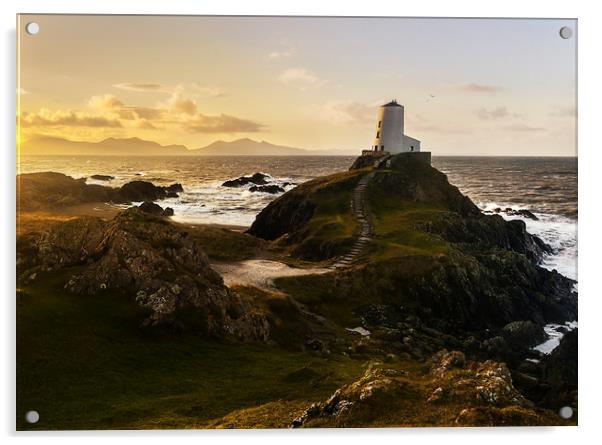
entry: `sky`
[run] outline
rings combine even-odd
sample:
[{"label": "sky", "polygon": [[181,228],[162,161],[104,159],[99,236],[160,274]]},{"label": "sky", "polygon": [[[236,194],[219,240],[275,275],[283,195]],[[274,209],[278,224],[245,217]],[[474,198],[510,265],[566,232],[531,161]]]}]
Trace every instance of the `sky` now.
[{"label": "sky", "polygon": [[[195,149],[217,140],[247,138],[307,149],[367,150],[373,140],[377,107],[394,98],[405,107],[405,133],[422,141],[422,149],[437,155],[576,156],[576,37],[561,39],[558,30],[565,25],[576,31],[576,21],[565,19],[461,19],[142,16],[21,15],[19,23],[18,78],[20,141],[40,134],[95,142],[109,137],[137,137],[165,144],[182,144]],[[25,24],[34,21],[41,26],[38,35],[24,33]]]}]

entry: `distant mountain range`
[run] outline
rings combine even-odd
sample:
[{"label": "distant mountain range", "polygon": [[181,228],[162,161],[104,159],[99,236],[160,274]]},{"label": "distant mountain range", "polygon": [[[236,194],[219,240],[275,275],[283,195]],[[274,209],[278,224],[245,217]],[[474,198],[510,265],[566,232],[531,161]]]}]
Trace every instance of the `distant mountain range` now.
[{"label": "distant mountain range", "polygon": [[161,145],[156,142],[144,140],[136,137],[128,138],[110,138],[97,142],[72,141],[64,138],[45,136],[36,136],[20,144],[21,155],[95,155],[138,156],[245,156],[253,155],[262,156],[351,155],[355,154],[361,150],[310,150],[273,144],[266,141],[257,141],[247,138],[230,141],[216,141],[204,147],[194,149],[190,149],[183,145]]}]

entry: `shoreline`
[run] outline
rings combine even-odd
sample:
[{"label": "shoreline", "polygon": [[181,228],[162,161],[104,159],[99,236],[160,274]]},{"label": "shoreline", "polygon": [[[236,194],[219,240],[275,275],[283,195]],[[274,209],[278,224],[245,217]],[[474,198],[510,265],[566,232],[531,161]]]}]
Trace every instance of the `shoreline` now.
[{"label": "shoreline", "polygon": [[[46,227],[50,224],[67,221],[76,218],[88,216],[97,217],[107,220],[111,219],[130,206],[119,205],[99,202],[93,202],[71,206],[61,207],[51,210],[41,210],[27,211],[19,210],[17,205],[16,220],[16,229],[17,235],[42,229]],[[228,224],[191,222],[180,222],[169,217],[170,221],[182,227],[206,227],[229,230],[237,232],[245,232],[250,226]]]}]

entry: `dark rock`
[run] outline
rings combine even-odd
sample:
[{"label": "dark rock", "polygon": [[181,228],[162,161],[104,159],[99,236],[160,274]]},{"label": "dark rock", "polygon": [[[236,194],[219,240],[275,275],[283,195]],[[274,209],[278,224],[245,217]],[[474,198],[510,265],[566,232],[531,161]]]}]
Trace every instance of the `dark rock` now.
[{"label": "dark rock", "polygon": [[162,207],[155,203],[149,201],[145,201],[137,208],[144,213],[157,216],[173,216],[174,212],[172,208],[167,208],[163,209]]},{"label": "dark rock", "polygon": [[115,179],[115,177],[114,176],[106,175],[95,174],[90,177],[92,179],[102,181],[109,181]]},{"label": "dark rock", "polygon": [[131,181],[116,191],[114,198],[115,202],[148,201],[154,201],[171,197],[178,197],[177,191],[181,191],[182,187],[181,184],[174,184],[166,187],[158,186],[146,181]]},{"label": "dark rock", "polygon": [[257,185],[263,185],[268,183],[269,176],[265,174],[260,173],[256,173],[251,176],[243,176],[236,179],[230,180],[225,181],[221,186],[228,187],[241,187],[247,185],[251,183]]},{"label": "dark rock", "polygon": [[18,248],[19,280],[39,271],[64,270],[69,277],[63,287],[68,291],[79,295],[96,296],[107,292],[129,298],[149,311],[146,325],[171,325],[208,335],[245,341],[267,341],[269,333],[269,324],[263,312],[225,286],[219,274],[212,269],[198,242],[183,229],[168,222],[164,218],[144,213],[139,208],[129,208],[109,221],[89,217],[72,220],[57,225],[39,234],[34,234],[20,240]]},{"label": "dark rock", "polygon": [[277,185],[262,185],[260,186],[252,186],[248,189],[252,192],[257,192],[268,193],[272,194],[281,193],[285,191],[283,188]]},{"label": "dark rock", "polygon": [[162,216],[164,211],[162,207],[157,204],[154,203],[149,201],[145,201],[140,205],[138,207],[142,212],[153,215]]},{"label": "dark rock", "polygon": [[60,173],[48,172],[41,172],[21,175],[17,175],[18,199],[19,209],[23,211],[47,209],[53,209],[86,203],[101,202],[129,203],[133,201],[154,201],[170,197],[178,197],[177,192],[182,190],[181,184],[174,184],[167,187],[156,186],[150,182],[142,181],[132,181],[119,188],[113,188],[96,184],[86,184],[85,178],[75,179]]},{"label": "dark rock", "polygon": [[529,348],[541,343],[546,339],[546,335],[542,327],[530,321],[514,321],[504,326],[503,333],[504,338],[509,345],[525,348]]},{"label": "dark rock", "polygon": [[178,183],[175,183],[164,188],[167,190],[165,191],[177,193],[181,193],[185,191],[184,190],[182,184]]},{"label": "dark rock", "polygon": [[542,361],[543,371],[543,376],[542,380],[548,385],[550,389],[543,397],[543,404],[556,410],[564,406],[577,407],[578,364],[578,330],[576,329],[567,333],[562,339],[559,346],[548,356]]},{"label": "dark rock", "polygon": [[50,172],[40,172],[38,173],[22,174],[17,176],[17,201],[18,211],[23,211],[52,209],[92,202],[106,202],[110,200],[113,189],[95,184],[86,184],[86,178],[75,179],[60,173]]},{"label": "dark rock", "polygon": [[539,220],[539,218],[530,211],[526,209],[521,209],[515,210],[511,209],[507,209],[506,208],[505,213],[510,216],[521,216],[530,219],[535,220]]}]

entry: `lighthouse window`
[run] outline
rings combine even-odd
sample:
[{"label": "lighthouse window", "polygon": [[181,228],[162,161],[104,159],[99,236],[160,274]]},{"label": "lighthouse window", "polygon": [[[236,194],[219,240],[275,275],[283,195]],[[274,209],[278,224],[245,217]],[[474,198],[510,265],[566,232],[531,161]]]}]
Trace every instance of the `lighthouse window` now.
[{"label": "lighthouse window", "polygon": [[379,121],[378,126],[379,129],[381,126],[382,121]]},{"label": "lighthouse window", "polygon": [[377,132],[376,137],[377,138],[379,138],[380,132]]}]

